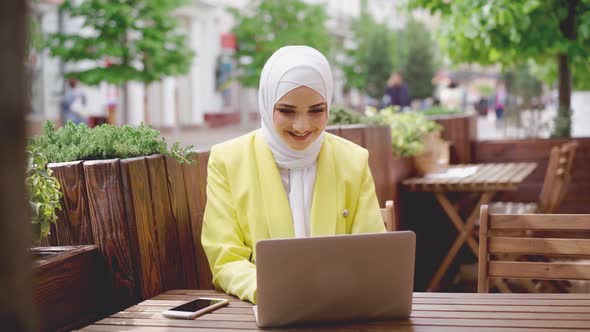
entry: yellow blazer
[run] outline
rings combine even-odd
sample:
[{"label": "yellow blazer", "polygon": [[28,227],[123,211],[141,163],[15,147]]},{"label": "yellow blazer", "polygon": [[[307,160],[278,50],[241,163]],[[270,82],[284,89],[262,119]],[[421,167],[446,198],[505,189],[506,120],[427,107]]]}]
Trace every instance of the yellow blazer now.
[{"label": "yellow blazer", "polygon": [[[294,228],[288,198],[272,153],[265,142],[260,129],[212,147],[208,163],[207,198],[201,240],[211,268],[214,285],[229,293],[256,304],[256,294],[255,243],[260,240],[275,238],[294,238]],[[317,172],[311,211],[310,236],[379,232],[385,231],[371,173],[368,164],[368,151],[351,142],[327,133],[318,157]]]}]

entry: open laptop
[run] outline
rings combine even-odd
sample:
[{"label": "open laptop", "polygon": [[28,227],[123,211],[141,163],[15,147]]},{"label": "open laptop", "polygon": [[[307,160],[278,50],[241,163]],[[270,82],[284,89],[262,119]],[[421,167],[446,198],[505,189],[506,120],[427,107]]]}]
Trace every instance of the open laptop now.
[{"label": "open laptop", "polygon": [[414,272],[415,248],[415,234],[410,231],[287,239],[260,240],[256,245],[257,293],[256,319],[258,327],[275,327],[296,324],[307,324],[311,323],[399,319],[409,317],[411,312]]}]

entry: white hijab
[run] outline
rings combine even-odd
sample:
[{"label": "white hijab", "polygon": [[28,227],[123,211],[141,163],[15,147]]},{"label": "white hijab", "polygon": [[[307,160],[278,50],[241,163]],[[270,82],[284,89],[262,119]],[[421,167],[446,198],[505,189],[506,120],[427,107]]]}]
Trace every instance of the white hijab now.
[{"label": "white hijab", "polygon": [[300,151],[291,149],[282,139],[274,127],[273,118],[274,106],[278,100],[290,91],[301,86],[306,86],[316,91],[324,98],[329,111],[333,92],[333,80],[330,66],[325,56],[315,49],[307,46],[287,46],[279,49],[268,59],[262,71],[259,88],[259,107],[261,115],[261,124],[263,136],[273,154],[278,166],[289,170],[289,180],[290,186],[289,199],[296,237],[302,237],[309,236],[311,206],[315,182],[317,159],[324,140],[324,132],[322,132],[308,148]]}]

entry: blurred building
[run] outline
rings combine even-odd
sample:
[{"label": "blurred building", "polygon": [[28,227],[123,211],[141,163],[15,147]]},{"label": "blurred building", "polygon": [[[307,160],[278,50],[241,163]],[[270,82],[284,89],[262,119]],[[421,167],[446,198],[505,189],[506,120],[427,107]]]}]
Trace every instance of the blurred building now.
[{"label": "blurred building", "polygon": [[[242,8],[258,0],[191,0],[187,5],[176,12],[180,27],[186,34],[188,44],[196,54],[188,75],[178,77],[167,77],[148,86],[138,82],[128,82],[127,87],[126,116],[122,111],[122,90],[104,83],[97,87],[80,86],[90,101],[83,114],[88,117],[107,117],[109,106],[115,110],[116,123],[138,124],[144,122],[161,129],[172,129],[203,126],[217,126],[229,123],[247,122],[257,114],[257,90],[240,87],[238,83],[231,79],[236,67],[231,56],[237,42],[230,32],[233,25],[233,17],[224,10],[228,6]],[[57,59],[49,57],[46,51],[31,56],[33,84],[32,112],[29,116],[30,120],[37,123],[44,119],[59,120],[64,84],[63,73],[71,68]],[[345,44],[351,42],[350,22],[360,14],[362,0],[305,0],[311,3],[325,5],[330,18],[328,26],[333,36]],[[59,14],[58,5],[64,0],[40,0],[35,7],[35,15],[43,32],[79,32],[82,22]],[[367,10],[379,21],[387,23],[392,29],[405,26],[404,14],[397,11],[397,6],[403,1],[367,0]],[[361,96],[353,91],[347,96],[343,96],[344,75],[335,69],[335,103],[341,103],[345,97],[352,99],[353,104],[363,103]],[[75,69],[81,69],[94,63],[77,63]]]}]

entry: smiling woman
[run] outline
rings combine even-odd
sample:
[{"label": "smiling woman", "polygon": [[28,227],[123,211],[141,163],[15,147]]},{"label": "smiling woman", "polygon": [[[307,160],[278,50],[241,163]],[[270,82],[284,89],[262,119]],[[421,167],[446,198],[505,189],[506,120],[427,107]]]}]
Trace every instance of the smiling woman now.
[{"label": "smiling woman", "polygon": [[261,116],[261,129],[213,147],[208,161],[207,198],[201,240],[212,271],[214,285],[226,292],[255,303],[257,299],[256,270],[256,242],[267,239],[334,235],[385,231],[368,162],[368,151],[351,142],[325,132],[332,97],[333,79],[329,63],[321,53],[307,46],[287,46],[276,51],[266,62],[261,75],[259,93],[259,109]]}]

